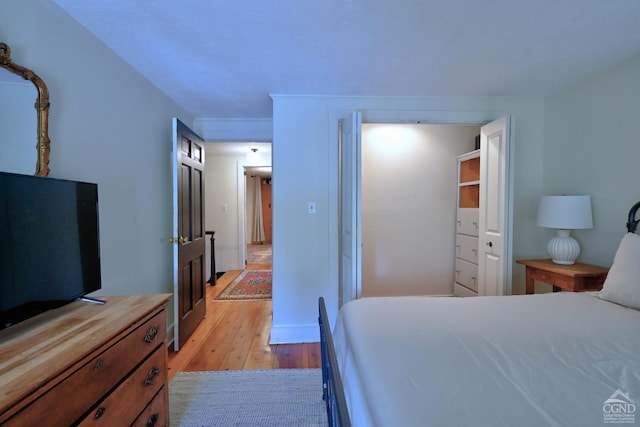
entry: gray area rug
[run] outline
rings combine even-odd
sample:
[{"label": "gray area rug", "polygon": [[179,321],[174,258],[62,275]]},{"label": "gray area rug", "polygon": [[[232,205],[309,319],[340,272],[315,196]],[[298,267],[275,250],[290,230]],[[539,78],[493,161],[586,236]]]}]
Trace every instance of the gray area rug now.
[{"label": "gray area rug", "polygon": [[326,408],[322,396],[322,378],[321,369],[275,369],[271,370],[183,372],[177,373],[169,385],[170,426],[327,426]]}]

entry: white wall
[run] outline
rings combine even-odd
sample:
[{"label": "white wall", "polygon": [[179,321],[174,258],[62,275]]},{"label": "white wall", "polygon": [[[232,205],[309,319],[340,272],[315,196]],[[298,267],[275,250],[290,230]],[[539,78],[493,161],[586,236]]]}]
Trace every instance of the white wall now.
[{"label": "white wall", "polygon": [[474,137],[480,133],[480,126],[470,125],[463,126],[418,124],[363,124],[362,133],[362,296],[435,295],[452,295],[454,278],[457,163],[455,159],[458,155],[474,150]]},{"label": "white wall", "polygon": [[[337,117],[349,117],[349,111],[362,111],[364,122],[406,122],[410,120],[423,122],[474,123],[492,120],[507,113],[512,115],[513,146],[515,159],[514,182],[514,258],[541,254],[544,250],[544,242],[538,243],[536,237],[535,212],[542,185],[542,152],[544,132],[544,101],[537,99],[460,98],[453,99],[408,97],[334,97],[273,95],[274,102],[273,179],[274,230],[273,239],[274,254],[273,267],[273,325],[271,338],[273,342],[292,342],[318,339],[317,324],[317,300],[320,295],[326,298],[330,318],[334,319],[337,311],[338,256],[337,243]],[[524,272],[514,267],[513,282],[514,293],[523,293]],[[308,201],[317,201],[317,215],[307,215],[306,209]]]},{"label": "white wall", "polygon": [[[37,115],[34,105],[39,93],[31,81],[26,81],[22,80],[20,83],[0,81],[0,153],[0,170],[8,172],[27,174],[33,174],[36,168],[37,156],[36,146],[37,142]],[[0,69],[0,73],[11,73],[7,70]],[[25,147],[19,150],[18,147]]]},{"label": "white wall", "polygon": [[[244,186],[244,182],[238,182],[238,162],[243,160],[239,157],[231,156],[217,156],[206,154],[205,179],[205,203],[206,229],[216,231],[216,269],[221,272],[225,271],[243,269],[244,260],[240,259],[239,252],[239,229],[242,225],[239,221],[243,214],[239,201],[239,197],[245,197],[238,192],[239,185]],[[211,256],[207,252],[207,259]]]},{"label": "white wall", "polygon": [[[51,2],[46,0],[21,0],[3,3],[0,15],[0,39],[11,46],[14,61],[34,70],[46,83],[50,92],[51,177],[97,182],[99,187],[102,274],[103,284],[102,295],[143,294],[173,292],[172,246],[168,242],[172,228],[171,167],[172,117],[176,116],[186,123],[193,123],[193,118]],[[168,318],[173,319],[173,307],[171,303]],[[2,157],[12,155],[3,151]]]},{"label": "white wall", "polygon": [[[606,266],[610,266],[617,246],[626,231],[625,225],[629,208],[640,199],[640,188],[638,184],[640,153],[640,55],[608,71],[574,85],[548,98],[546,103],[544,158],[544,194],[591,194],[594,228],[590,230],[576,230],[572,234],[581,244],[580,261]],[[554,234],[553,230],[541,229],[542,238],[546,241]]]},{"label": "white wall", "polygon": [[267,118],[195,118],[193,125],[193,129],[199,135],[207,141],[211,141],[224,142],[222,141],[245,143],[249,141],[254,142],[272,142],[273,130],[273,123],[271,117]]}]

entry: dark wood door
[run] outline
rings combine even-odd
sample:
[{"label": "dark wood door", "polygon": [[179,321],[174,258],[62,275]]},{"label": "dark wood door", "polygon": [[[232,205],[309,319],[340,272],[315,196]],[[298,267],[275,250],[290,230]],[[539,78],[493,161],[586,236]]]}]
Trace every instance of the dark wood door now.
[{"label": "dark wood door", "polygon": [[176,212],[177,237],[173,238],[177,247],[177,282],[175,299],[176,321],[176,350],[182,346],[204,318],[206,311],[205,245],[204,206],[204,141],[180,121],[174,118],[174,151],[176,155],[176,161],[174,177]]}]

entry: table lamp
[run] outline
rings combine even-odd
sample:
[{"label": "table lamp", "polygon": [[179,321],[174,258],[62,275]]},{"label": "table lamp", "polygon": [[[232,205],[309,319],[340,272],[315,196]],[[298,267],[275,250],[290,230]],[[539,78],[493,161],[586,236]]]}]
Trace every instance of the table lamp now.
[{"label": "table lamp", "polygon": [[589,229],[593,227],[591,204],[591,199],[589,195],[564,195],[560,196],[542,196],[539,206],[537,221],[538,226],[557,229],[557,235],[550,240],[547,248],[555,264],[572,265],[580,253],[580,247],[578,243],[570,234],[571,230],[580,229]]}]

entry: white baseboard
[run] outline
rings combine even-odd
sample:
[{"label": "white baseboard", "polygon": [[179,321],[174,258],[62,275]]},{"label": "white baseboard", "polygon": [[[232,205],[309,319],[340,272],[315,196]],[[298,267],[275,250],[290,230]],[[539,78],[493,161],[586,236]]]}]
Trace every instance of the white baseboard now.
[{"label": "white baseboard", "polygon": [[319,324],[313,324],[311,325],[273,325],[271,329],[270,339],[269,344],[286,344],[320,342],[319,328]]}]

